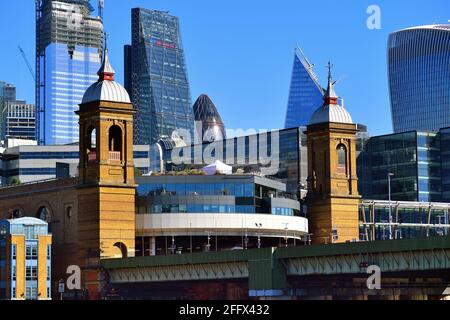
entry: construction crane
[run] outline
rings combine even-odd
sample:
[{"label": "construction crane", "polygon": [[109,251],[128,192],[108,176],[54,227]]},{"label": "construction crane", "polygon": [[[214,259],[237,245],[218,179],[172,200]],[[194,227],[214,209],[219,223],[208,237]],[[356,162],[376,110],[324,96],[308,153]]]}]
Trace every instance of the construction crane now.
[{"label": "construction crane", "polygon": [[27,66],[32,77],[35,82],[36,82],[36,77],[34,72],[27,58],[23,49],[19,46],[18,47],[19,51],[20,51],[23,58]]}]

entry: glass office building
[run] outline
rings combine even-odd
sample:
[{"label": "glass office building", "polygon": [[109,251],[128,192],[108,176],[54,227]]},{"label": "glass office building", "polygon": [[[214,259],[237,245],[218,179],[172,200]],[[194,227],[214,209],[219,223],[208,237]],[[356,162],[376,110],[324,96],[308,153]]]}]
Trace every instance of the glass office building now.
[{"label": "glass office building", "polygon": [[[200,175],[178,176],[164,175],[149,177],[139,177],[137,212],[139,214],[182,213],[260,213],[291,216],[300,216],[300,210],[299,203],[286,198],[285,187],[282,183],[273,180],[257,177],[251,175],[207,176]],[[280,203],[276,200],[285,201],[284,206]]]},{"label": "glass office building", "polygon": [[409,28],[392,33],[389,37],[388,46],[388,62],[389,82],[393,128],[396,133],[413,130],[422,131],[437,131],[441,128],[450,126],[450,71],[449,67],[450,63],[450,25],[432,25]]},{"label": "glass office building", "polygon": [[287,191],[296,196],[300,184],[306,185],[307,171],[307,150],[305,130],[303,126],[294,128],[247,135],[209,143],[185,146],[178,146],[172,141],[163,140],[158,143],[161,155],[156,152],[151,157],[151,166],[153,171],[159,171],[162,159],[163,171],[180,171],[191,168],[201,168],[211,163],[215,160],[219,160],[233,167],[234,172],[239,171],[246,173],[260,173],[264,171],[264,175],[278,179],[286,184]]},{"label": "glass office building", "polygon": [[78,116],[74,113],[77,109],[87,88],[98,79],[97,73],[101,63],[103,25],[101,18],[91,16],[93,9],[88,0],[41,0],[37,2],[37,54],[36,111],[37,125],[36,129],[40,144],[68,144],[79,140]]},{"label": "glass office building", "polygon": [[212,142],[214,141],[226,139],[226,132],[224,124],[220,115],[216,107],[208,95],[202,93],[198,98],[194,104],[193,108],[195,120],[197,122],[201,122],[202,130],[201,137],[196,141]]},{"label": "glass office building", "polygon": [[441,158],[441,165],[442,187],[442,201],[450,203],[450,127],[446,128],[440,129],[440,136]]},{"label": "glass office building", "polygon": [[[357,164],[359,183],[359,189],[364,199],[388,200],[389,194],[388,173],[394,173],[391,177],[391,199],[397,201],[420,201],[431,202],[442,201],[442,179],[447,179],[440,169],[442,164],[441,157],[448,152],[441,145],[442,134],[434,132],[421,132],[411,131],[409,132],[373,137],[366,143],[364,150],[358,157]],[[448,143],[448,135],[446,138]]]},{"label": "glass office building", "polygon": [[317,108],[323,104],[323,89],[320,85],[317,77],[313,71],[313,66],[305,56],[298,46],[295,50],[294,62],[290,87],[285,123],[285,128],[290,128],[309,125],[308,124],[313,113]]},{"label": "glass office building", "polygon": [[185,58],[181,39],[179,22],[178,18],[165,12],[135,8],[132,12],[132,45],[125,47],[126,56],[125,69],[128,74],[125,75],[126,88],[130,93],[131,99],[137,111],[135,118],[135,131],[134,138],[136,144],[148,144],[155,143],[160,139],[166,137],[172,137],[174,131],[178,129],[188,130],[192,137],[194,125],[194,117],[191,105],[190,93]]},{"label": "glass office building", "polygon": [[157,175],[137,177],[136,182],[138,184],[136,202],[136,256],[169,254],[200,251],[240,249],[262,247],[285,246],[295,244],[300,237],[307,234],[307,221],[300,212],[300,203],[287,195],[285,184],[275,180],[257,176],[244,174],[234,175],[187,175],[157,174]]}]

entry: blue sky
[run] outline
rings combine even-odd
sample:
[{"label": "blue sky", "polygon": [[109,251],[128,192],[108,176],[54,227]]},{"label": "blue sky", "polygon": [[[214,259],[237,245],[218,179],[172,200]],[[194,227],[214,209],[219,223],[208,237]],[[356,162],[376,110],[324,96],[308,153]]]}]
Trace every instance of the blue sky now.
[{"label": "blue sky", "polygon": [[[415,25],[438,23],[446,23],[450,17],[450,4],[448,0],[370,0],[327,0],[315,1],[293,0],[164,0],[105,0],[105,29],[109,34],[109,46],[112,63],[117,72],[117,80],[123,81],[123,45],[131,42],[131,8],[138,7],[169,11],[180,18],[182,35],[191,87],[192,103],[200,93],[208,93],[220,112],[227,128],[237,128],[274,129],[283,127],[293,60],[294,47],[297,42],[315,65],[315,70],[324,86],[326,78],[326,64],[329,59],[335,64],[334,76],[342,79],[336,89],[337,93],[345,99],[345,105],[356,122],[368,125],[371,135],[391,133],[391,122],[387,81],[386,44],[389,33],[399,29]],[[17,48],[21,44],[34,68],[34,0],[17,0],[13,1],[2,1],[0,13],[0,79],[15,84],[18,91],[18,98],[34,101],[34,85],[27,68]],[[381,9],[381,30],[369,30],[366,26],[368,5],[377,4]]]}]

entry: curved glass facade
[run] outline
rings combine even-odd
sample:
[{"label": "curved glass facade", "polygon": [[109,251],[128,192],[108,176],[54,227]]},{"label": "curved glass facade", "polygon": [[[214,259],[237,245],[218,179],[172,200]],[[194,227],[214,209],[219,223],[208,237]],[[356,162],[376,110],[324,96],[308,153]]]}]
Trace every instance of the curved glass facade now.
[{"label": "curved glass facade", "polygon": [[[299,202],[286,197],[284,184],[267,179],[250,175],[234,176],[178,176],[165,175],[161,176],[147,176],[137,178],[137,214],[185,213],[243,213],[247,214],[260,213],[289,216],[298,216],[300,212]],[[276,188],[281,186],[281,190]]]},{"label": "curved glass facade", "polygon": [[425,131],[437,131],[441,128],[450,126],[450,25],[434,25],[407,29],[396,32],[390,35],[388,43],[388,66],[392,117],[394,133],[403,132],[412,130]]},{"label": "curved glass facade", "polygon": [[296,47],[289,96],[287,110],[285,121],[285,128],[290,128],[308,125],[310,119],[314,111],[323,104],[323,90],[320,85],[318,80],[312,69],[313,65],[308,61],[299,48]]},{"label": "curved glass facade", "polygon": [[440,134],[441,138],[440,142],[441,152],[441,165],[442,187],[442,201],[446,202],[450,202],[450,127],[446,128],[440,130]]},{"label": "curved glass facade", "polygon": [[191,105],[189,85],[183,48],[181,38],[178,18],[170,15],[165,12],[135,8],[132,12],[132,44],[131,49],[126,47],[128,61],[125,62],[127,88],[130,92],[132,101],[137,111],[135,118],[135,131],[134,138],[136,144],[150,144],[155,143],[163,137],[171,137],[173,132],[179,129],[189,130],[192,138],[194,123],[194,117]]},{"label": "curved glass facade", "polygon": [[226,139],[226,134],[224,125],[220,115],[216,107],[207,94],[201,94],[198,98],[194,104],[193,108],[195,119],[195,121],[200,121],[202,125],[202,135],[201,139],[205,142],[213,142],[213,141]]}]

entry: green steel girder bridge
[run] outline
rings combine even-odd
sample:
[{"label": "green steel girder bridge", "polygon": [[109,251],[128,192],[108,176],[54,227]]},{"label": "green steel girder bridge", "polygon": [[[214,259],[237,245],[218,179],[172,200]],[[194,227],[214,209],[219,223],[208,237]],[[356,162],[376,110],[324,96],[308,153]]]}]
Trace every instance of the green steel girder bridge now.
[{"label": "green steel girder bridge", "polygon": [[375,265],[380,268],[383,287],[391,289],[390,293],[393,297],[406,294],[410,296],[429,295],[445,297],[450,295],[450,236],[439,237],[321,245],[280,248],[265,248],[261,249],[198,253],[166,256],[153,256],[103,260],[102,265],[108,273],[110,285],[132,284],[181,283],[189,284],[194,281],[201,281],[206,284],[221,281],[244,280],[248,286],[248,297],[280,297],[309,295],[324,297],[335,295],[339,289],[344,296],[362,296],[369,294],[365,280],[371,275],[367,273],[368,266]]}]

